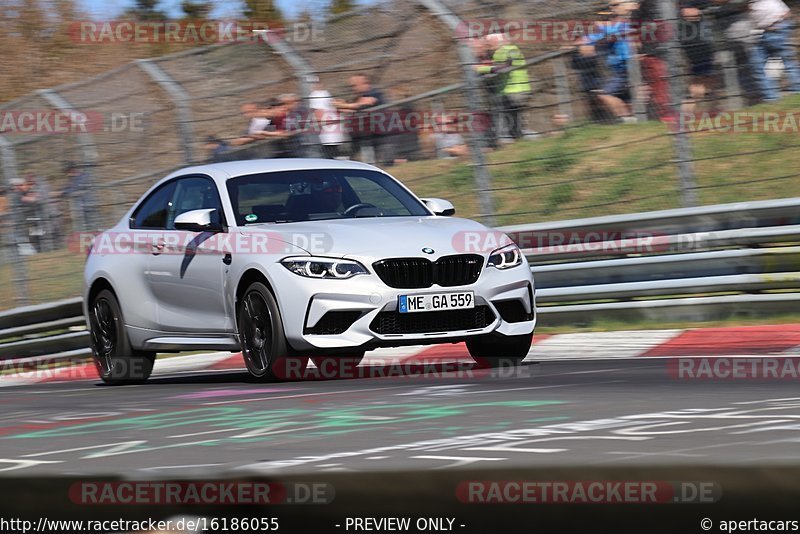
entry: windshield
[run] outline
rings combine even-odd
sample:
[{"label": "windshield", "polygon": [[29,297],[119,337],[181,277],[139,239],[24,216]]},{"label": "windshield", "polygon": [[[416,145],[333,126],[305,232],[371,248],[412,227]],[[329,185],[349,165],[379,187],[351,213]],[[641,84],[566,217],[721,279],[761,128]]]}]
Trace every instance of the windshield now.
[{"label": "windshield", "polygon": [[244,176],[228,180],[227,186],[238,225],[342,219],[347,218],[420,216],[431,215],[424,205],[389,176],[375,171],[339,169],[320,169],[295,171],[275,172]]}]

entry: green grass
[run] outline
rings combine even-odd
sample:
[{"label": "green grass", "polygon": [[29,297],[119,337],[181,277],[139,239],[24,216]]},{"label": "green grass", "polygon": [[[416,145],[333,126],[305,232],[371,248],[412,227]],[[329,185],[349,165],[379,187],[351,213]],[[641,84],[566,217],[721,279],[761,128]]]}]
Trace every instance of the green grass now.
[{"label": "green grass", "polygon": [[[572,128],[562,135],[522,141],[489,154],[487,158],[493,179],[494,196],[499,225],[648,211],[681,207],[671,135],[661,123],[649,122],[644,124],[608,126],[590,124]],[[691,133],[692,144],[700,203],[709,204],[788,197],[800,194],[800,177],[791,175],[800,172],[800,138],[792,134],[748,134],[713,132]],[[407,163],[393,168],[391,172],[422,196],[439,196],[453,200],[459,214],[469,218],[479,212],[470,161],[446,160]],[[756,106],[747,111],[800,111],[800,96],[792,96],[776,104]]]},{"label": "green grass", "polygon": [[[662,123],[650,122],[645,124],[606,126],[589,124],[569,129],[564,135],[517,142],[487,155],[494,188],[504,189],[494,193],[498,225],[513,224],[647,211],[680,207],[677,172],[673,163],[674,153],[671,139]],[[710,204],[800,196],[800,177],[790,175],[800,172],[800,137],[790,134],[743,134],[704,132],[691,135],[694,156],[700,160],[695,164],[701,204]],[[460,216],[477,217],[480,213],[470,161],[434,160],[398,165],[389,170],[421,196],[448,198],[454,203]],[[80,295],[83,254],[63,251],[27,257],[30,298],[34,303]],[[0,268],[0,309],[13,308],[15,292],[12,268],[3,264]],[[775,104],[757,106],[749,111],[800,111],[800,96],[793,96]]]},{"label": "green grass", "polygon": [[[81,295],[83,265],[85,258],[84,254],[66,250],[52,252],[25,257],[23,261],[27,274],[28,280],[27,284],[30,300],[35,303],[57,300]],[[15,307],[16,303],[17,286],[15,282],[14,271],[10,265],[0,265],[0,278],[3,282],[0,286],[0,309]]]}]

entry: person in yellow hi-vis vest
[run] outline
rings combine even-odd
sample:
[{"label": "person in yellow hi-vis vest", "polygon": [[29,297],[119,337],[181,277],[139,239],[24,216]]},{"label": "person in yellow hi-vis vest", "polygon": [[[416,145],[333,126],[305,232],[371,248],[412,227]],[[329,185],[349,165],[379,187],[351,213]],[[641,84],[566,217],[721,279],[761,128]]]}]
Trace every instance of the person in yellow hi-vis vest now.
[{"label": "person in yellow hi-vis vest", "polygon": [[502,33],[494,33],[486,36],[485,40],[489,48],[493,53],[490,61],[476,66],[476,71],[484,75],[491,74],[497,75],[490,88],[500,107],[500,122],[497,133],[502,137],[505,133],[515,139],[523,138],[523,113],[532,92],[532,88],[524,57],[519,48]]}]

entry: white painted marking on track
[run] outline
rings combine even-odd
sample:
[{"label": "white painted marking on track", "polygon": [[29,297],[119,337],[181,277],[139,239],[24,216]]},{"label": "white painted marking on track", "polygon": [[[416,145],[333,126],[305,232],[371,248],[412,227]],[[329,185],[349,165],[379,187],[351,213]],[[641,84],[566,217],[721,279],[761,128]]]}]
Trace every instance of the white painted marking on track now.
[{"label": "white painted marking on track", "polygon": [[206,406],[216,405],[235,404],[249,402],[258,402],[281,399],[298,398],[317,396],[325,396],[343,394],[353,394],[374,391],[385,391],[393,389],[403,389],[411,387],[409,384],[402,386],[383,387],[375,388],[351,389],[328,392],[320,392],[300,394],[276,396],[241,399],[203,403]]},{"label": "white painted marking on track", "polygon": [[113,450],[120,450],[147,443],[147,441],[141,440],[131,441],[113,443],[107,443],[99,445],[88,446],[50,451],[25,455],[22,456],[23,458],[28,457],[36,457],[52,455],[64,453],[75,452],[101,448],[104,449],[110,448]]},{"label": "white painted marking on track", "polygon": [[153,370],[153,376],[155,377],[177,371],[181,372],[197,370],[203,370],[219,362],[236,356],[228,352],[217,352],[206,354],[180,356],[160,359],[156,359]]},{"label": "white painted marking on track", "polygon": [[[475,390],[470,393],[472,394],[497,393],[501,392],[514,391],[530,390],[549,389],[580,386],[584,384],[572,383],[574,384],[560,384],[544,386],[521,387],[517,388],[506,388],[491,390]],[[603,384],[620,383],[623,381],[606,381],[602,382],[593,382],[592,385]],[[550,376],[559,376],[557,375],[547,375]]]},{"label": "white painted marking on track", "polygon": [[140,471],[155,471],[177,469],[186,469],[199,468],[214,467],[219,466],[225,464],[219,463],[211,463],[207,464],[200,464],[178,465],[159,466],[153,467],[149,467],[140,469]]},{"label": "white painted marking on track", "polygon": [[236,432],[242,430],[239,428],[230,428],[228,429],[222,429],[191,433],[183,434],[168,436],[167,439],[176,439],[189,437],[193,437],[218,433]]},{"label": "white painted marking on track", "polygon": [[637,357],[683,333],[683,330],[638,331],[606,332],[592,332],[554,335],[533,345],[527,357],[534,360],[560,360],[605,358],[606,359],[632,358]]},{"label": "white painted marking on track", "polygon": [[506,461],[507,458],[472,457],[443,456],[422,455],[420,456],[411,456],[411,459],[436,460],[442,460],[451,461],[454,463],[443,466],[436,467],[432,469],[449,469],[464,466],[483,461]]}]

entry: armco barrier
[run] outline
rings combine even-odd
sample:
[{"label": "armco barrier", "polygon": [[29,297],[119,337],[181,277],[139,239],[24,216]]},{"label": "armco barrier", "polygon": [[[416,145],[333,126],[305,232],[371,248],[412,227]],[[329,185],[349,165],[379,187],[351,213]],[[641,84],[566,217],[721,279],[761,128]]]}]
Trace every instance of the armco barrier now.
[{"label": "armco barrier", "polygon": [[[790,313],[800,309],[800,198],[732,204],[506,227],[499,229],[519,238],[536,278],[541,325],[588,323],[595,319],[704,320],[727,317]],[[88,355],[88,337],[81,314],[81,298],[0,312],[0,359],[73,358]],[[584,236],[589,233],[609,235],[609,240],[586,247],[579,245],[525,248],[525,237],[558,235],[565,241],[564,236]],[[618,246],[619,235],[656,235],[658,246],[651,250]]]}]

